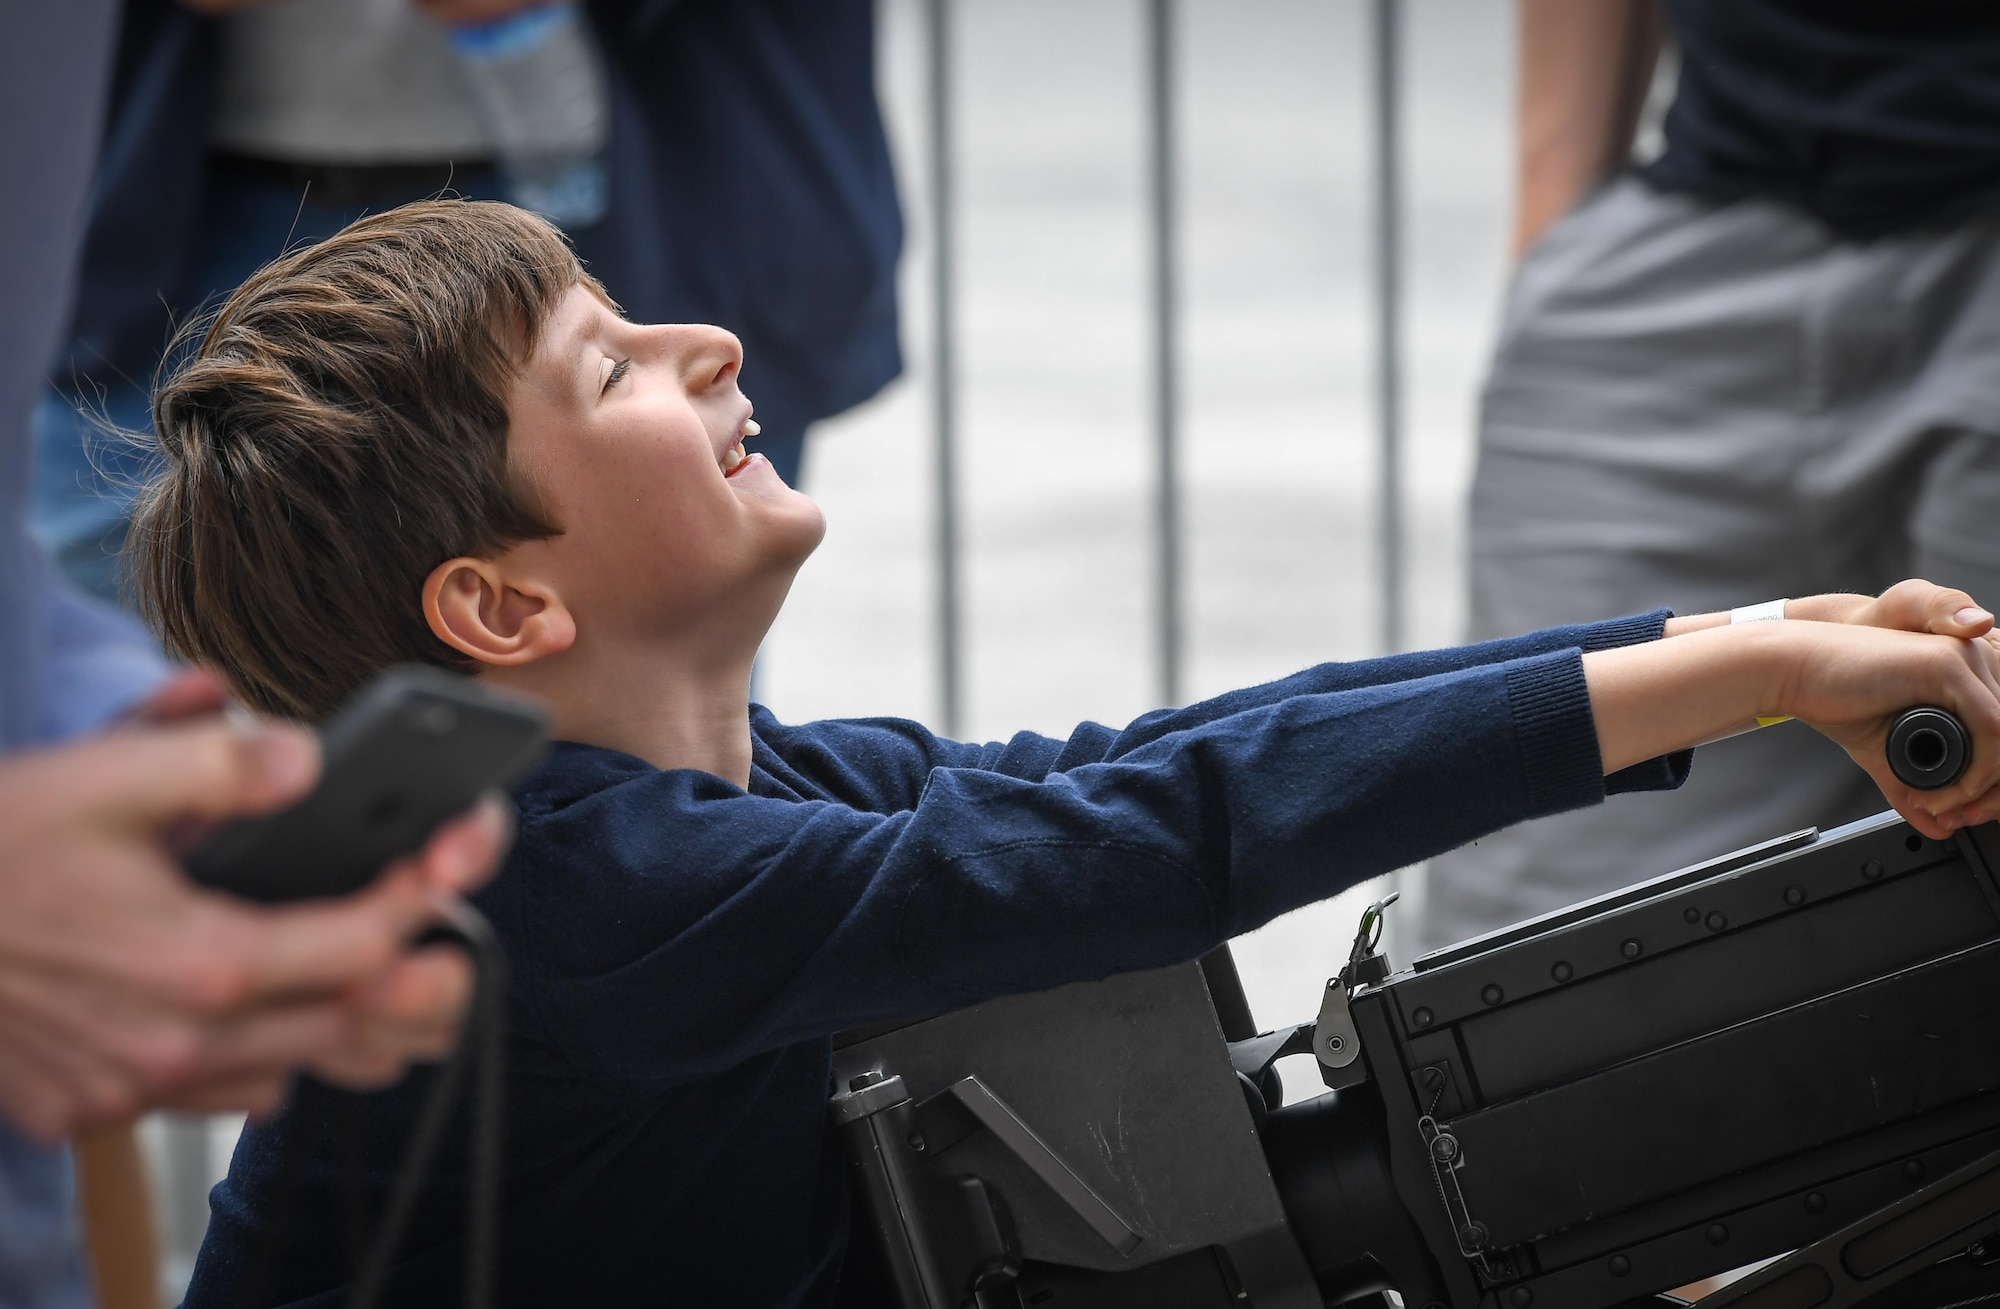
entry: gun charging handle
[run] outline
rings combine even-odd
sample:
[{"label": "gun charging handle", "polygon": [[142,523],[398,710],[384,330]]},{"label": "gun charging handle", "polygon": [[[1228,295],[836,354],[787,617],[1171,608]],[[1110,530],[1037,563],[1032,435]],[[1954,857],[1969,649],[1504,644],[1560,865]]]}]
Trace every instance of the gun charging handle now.
[{"label": "gun charging handle", "polygon": [[1891,725],[1885,748],[1889,767],[1897,779],[1918,790],[1935,790],[1950,785],[1962,775],[1972,755],[1970,736],[1962,722],[1949,711],[1935,706],[1918,706],[1901,712]]}]

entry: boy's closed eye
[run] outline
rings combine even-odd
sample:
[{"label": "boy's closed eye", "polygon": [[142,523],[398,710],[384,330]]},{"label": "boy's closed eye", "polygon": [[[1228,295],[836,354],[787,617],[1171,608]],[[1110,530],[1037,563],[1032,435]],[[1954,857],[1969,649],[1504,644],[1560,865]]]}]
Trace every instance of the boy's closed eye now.
[{"label": "boy's closed eye", "polygon": [[629,371],[631,361],[627,359],[615,361],[608,372],[600,394],[606,394],[622,380]]}]

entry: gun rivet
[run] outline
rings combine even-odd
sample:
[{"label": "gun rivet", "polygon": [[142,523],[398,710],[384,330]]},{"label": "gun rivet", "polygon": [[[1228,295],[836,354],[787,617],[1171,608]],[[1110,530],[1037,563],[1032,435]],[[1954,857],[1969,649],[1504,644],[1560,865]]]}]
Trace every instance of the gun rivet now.
[{"label": "gun rivet", "polygon": [[848,1084],[850,1092],[857,1092],[886,1080],[886,1076],[881,1070],[871,1070],[857,1075],[850,1079]]},{"label": "gun rivet", "polygon": [[1801,905],[1806,897],[1804,889],[1796,884],[1785,888],[1784,899],[1787,904],[1794,907]]},{"label": "gun rivet", "polygon": [[1620,1254],[1611,1257],[1608,1261],[1607,1267],[1610,1274],[1616,1277],[1623,1277],[1629,1274],[1631,1270],[1631,1262],[1627,1256]]},{"label": "gun rivet", "polygon": [[1862,866],[1862,874],[1865,880],[1878,880],[1883,874],[1884,868],[1881,862],[1870,858]]},{"label": "gun rivet", "polygon": [[1473,1221],[1460,1228],[1458,1234],[1462,1249],[1476,1251],[1484,1248],[1488,1234],[1482,1223]]},{"label": "gun rivet", "polygon": [[1689,906],[1684,911],[1684,920],[1691,925],[1698,923],[1701,919],[1701,912],[1697,907]]},{"label": "gun rivet", "polygon": [[1433,1024],[1434,1018],[1432,1011],[1426,1007],[1419,1007],[1414,1011],[1413,1020],[1416,1026],[1420,1028],[1426,1028]]},{"label": "gun rivet", "polygon": [[1905,1162],[1902,1168],[1903,1176],[1908,1180],[1914,1182],[1922,1179],[1925,1174],[1925,1167],[1921,1160],[1912,1159]]},{"label": "gun rivet", "polygon": [[1565,983],[1570,980],[1573,975],[1573,969],[1567,961],[1559,961],[1551,968],[1551,976],[1557,983]]},{"label": "gun rivet", "polygon": [[1808,1212],[1816,1214],[1824,1211],[1827,1206],[1827,1200],[1823,1193],[1816,1191],[1810,1191],[1804,1198],[1804,1206]]},{"label": "gun rivet", "polygon": [[1706,1230],[1705,1234],[1708,1241],[1712,1244],[1720,1245],[1726,1242],[1730,1235],[1729,1230],[1724,1224],[1716,1223],[1710,1225]]},{"label": "gun rivet", "polygon": [[1533,1302],[1533,1293],[1531,1289],[1525,1286],[1516,1286],[1509,1292],[1509,1302],[1516,1309],[1525,1309]]},{"label": "gun rivet", "polygon": [[1706,928],[1712,932],[1719,932],[1727,926],[1727,920],[1725,915],[1719,911],[1713,911],[1706,917]]},{"label": "gun rivet", "polygon": [[1641,943],[1636,939],[1628,939],[1621,945],[1621,953],[1625,959],[1637,959],[1642,952]]},{"label": "gun rivet", "polygon": [[1442,1162],[1449,1162],[1458,1155],[1458,1143],[1453,1135],[1445,1132],[1432,1139],[1431,1150],[1433,1157]]},{"label": "gun rivet", "polygon": [[1324,1043],[1329,1053],[1338,1053],[1344,1049],[1344,1039],[1341,1035],[1330,1033],[1324,1038]]},{"label": "gun rivet", "polygon": [[924,1153],[928,1147],[921,1131],[911,1131],[908,1136],[908,1144],[915,1153]]},{"label": "gun rivet", "polygon": [[1482,989],[1481,996],[1483,1003],[1489,1006],[1495,1006],[1501,1003],[1504,998],[1504,994],[1501,988],[1496,984],[1488,984]]}]

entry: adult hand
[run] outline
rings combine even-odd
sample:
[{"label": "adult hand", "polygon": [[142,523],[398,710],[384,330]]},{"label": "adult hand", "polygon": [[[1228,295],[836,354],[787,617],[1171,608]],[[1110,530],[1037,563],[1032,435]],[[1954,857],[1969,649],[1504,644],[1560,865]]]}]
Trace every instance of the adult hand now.
[{"label": "adult hand", "polygon": [[160,1104],[189,1108],[267,1110],[281,1097],[288,1071],[301,1064],[345,1085],[371,1085],[393,1078],[407,1061],[447,1049],[470,986],[469,970],[455,952],[407,950],[407,943],[437,918],[437,897],[470,889],[490,873],[505,839],[505,810],[495,801],[440,832],[419,856],[396,864],[366,890],[338,901],[261,908],[197,888],[184,877],[171,851],[177,832],[285,805],[309,789],[319,766],[311,735],[283,726],[235,727],[211,718],[167,727],[138,727],[80,744],[0,760],[0,1108],[22,1129],[44,1140]]}]

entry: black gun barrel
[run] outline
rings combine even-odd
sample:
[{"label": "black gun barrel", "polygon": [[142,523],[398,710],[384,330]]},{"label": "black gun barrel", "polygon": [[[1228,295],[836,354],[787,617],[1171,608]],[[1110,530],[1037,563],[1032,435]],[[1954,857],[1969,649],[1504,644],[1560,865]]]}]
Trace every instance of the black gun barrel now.
[{"label": "black gun barrel", "polygon": [[1907,785],[1920,790],[1939,790],[1958,780],[1971,760],[1970,735],[1961,721],[1948,710],[1933,706],[1919,706],[1904,711],[1893,721],[1885,748],[1891,773]]}]

